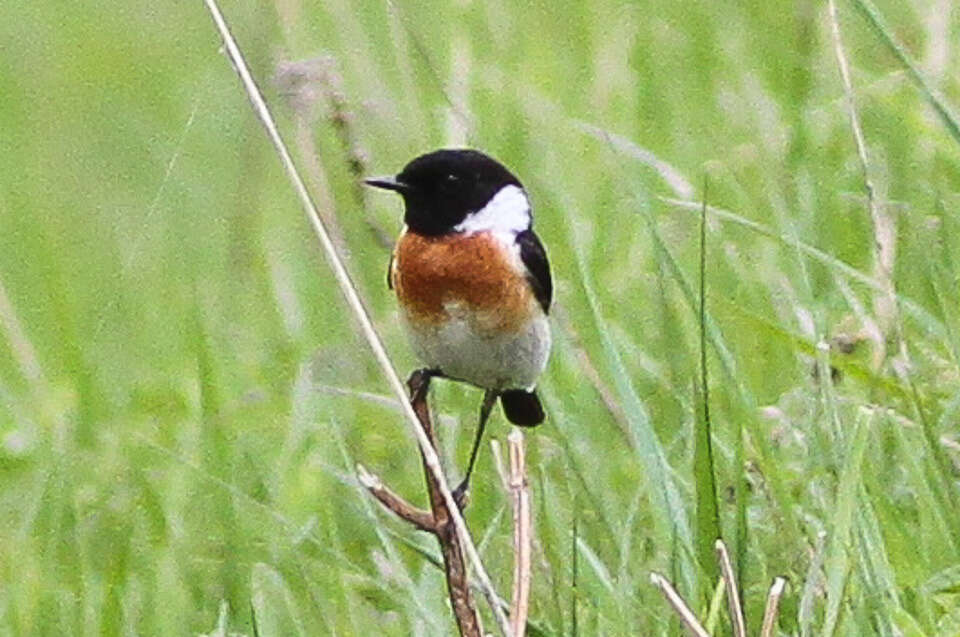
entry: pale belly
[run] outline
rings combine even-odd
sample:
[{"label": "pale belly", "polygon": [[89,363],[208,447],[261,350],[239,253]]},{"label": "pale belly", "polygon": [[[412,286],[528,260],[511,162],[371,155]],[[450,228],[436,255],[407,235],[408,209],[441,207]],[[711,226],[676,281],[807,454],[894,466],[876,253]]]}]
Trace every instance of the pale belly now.
[{"label": "pale belly", "polygon": [[533,389],[539,376],[544,370],[551,347],[550,327],[547,316],[538,310],[523,329],[506,336],[483,329],[482,321],[470,320],[458,305],[446,306],[448,319],[436,323],[412,322],[406,312],[401,311],[403,322],[415,353],[429,368],[438,369],[447,377],[468,382],[482,388],[503,390],[510,389]]}]

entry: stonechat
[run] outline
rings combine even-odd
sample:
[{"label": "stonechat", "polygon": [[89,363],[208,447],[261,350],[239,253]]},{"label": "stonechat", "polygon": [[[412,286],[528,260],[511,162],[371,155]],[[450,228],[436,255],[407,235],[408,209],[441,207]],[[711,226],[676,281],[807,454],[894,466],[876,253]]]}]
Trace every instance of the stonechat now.
[{"label": "stonechat", "polygon": [[498,398],[509,421],[520,426],[540,425],[545,416],[534,387],[546,364],[552,343],[547,315],[552,300],[552,281],[546,251],[532,227],[531,204],[519,179],[498,161],[476,150],[445,148],[413,159],[394,177],[366,179],[368,185],[400,193],[405,203],[404,227],[396,243],[389,263],[387,284],[397,294],[402,322],[415,352],[425,365],[424,379],[435,376],[466,382],[485,390],[480,419],[465,478],[455,492],[460,500],[466,493],[485,424]]}]

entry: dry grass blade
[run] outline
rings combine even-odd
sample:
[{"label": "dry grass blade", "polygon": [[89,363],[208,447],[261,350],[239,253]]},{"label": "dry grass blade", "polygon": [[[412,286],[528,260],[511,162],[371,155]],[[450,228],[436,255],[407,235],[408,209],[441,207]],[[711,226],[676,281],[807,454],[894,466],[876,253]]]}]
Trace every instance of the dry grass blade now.
[{"label": "dry grass blade", "polygon": [[709,634],[683,599],[666,578],[657,573],[651,573],[650,577],[653,584],[658,587],[667,601],[674,609],[689,632],[696,637],[710,637]]},{"label": "dry grass blade", "polygon": [[514,577],[510,619],[514,637],[524,637],[529,608],[529,598],[531,578],[532,538],[532,521],[530,495],[527,482],[523,434],[515,428],[508,437],[509,456],[510,462],[509,484],[514,514]]},{"label": "dry grass blade", "polygon": [[735,637],[746,637],[746,624],[741,604],[739,591],[727,548],[722,540],[718,539],[715,544],[715,548],[722,576],[725,582],[731,622]]},{"label": "dry grass blade", "polygon": [[764,614],[760,637],[773,637],[779,611],[779,604],[786,585],[786,579],[777,576],[774,580],[769,592]]},{"label": "dry grass blade", "polygon": [[[722,540],[717,539],[715,545],[716,554],[722,576],[718,583],[717,589],[706,620],[707,625],[715,627],[717,619],[717,610],[720,604],[719,597],[726,592],[733,637],[747,637],[747,630],[745,618],[741,604],[739,590],[727,548]],[[709,637],[709,633],[667,579],[657,573],[651,573],[651,582],[659,588],[668,602],[674,609],[689,632],[696,637]],[[786,583],[784,578],[776,576],[769,592],[760,637],[772,637],[778,615],[779,605]]]},{"label": "dry grass blade", "polygon": [[458,535],[499,627],[504,636],[510,634],[507,618],[497,602],[498,597],[487,574],[442,470],[438,456],[412,407],[407,400],[406,390],[396,371],[347,271],[280,134],[273,118],[256,84],[215,0],[204,0],[224,43],[228,56],[238,75],[257,116],[263,124],[327,257],[339,286],[394,393],[402,403],[404,413],[412,427],[427,467],[436,480]]}]

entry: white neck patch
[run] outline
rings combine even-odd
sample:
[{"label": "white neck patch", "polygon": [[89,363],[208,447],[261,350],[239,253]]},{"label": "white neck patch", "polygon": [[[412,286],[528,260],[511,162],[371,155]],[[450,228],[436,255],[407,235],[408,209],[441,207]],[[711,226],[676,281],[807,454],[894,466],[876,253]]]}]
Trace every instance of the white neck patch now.
[{"label": "white neck patch", "polygon": [[471,213],[459,224],[452,229],[457,232],[472,233],[487,231],[499,233],[509,233],[515,235],[528,229],[531,224],[530,204],[524,191],[515,185],[509,185],[502,188],[481,210]]}]

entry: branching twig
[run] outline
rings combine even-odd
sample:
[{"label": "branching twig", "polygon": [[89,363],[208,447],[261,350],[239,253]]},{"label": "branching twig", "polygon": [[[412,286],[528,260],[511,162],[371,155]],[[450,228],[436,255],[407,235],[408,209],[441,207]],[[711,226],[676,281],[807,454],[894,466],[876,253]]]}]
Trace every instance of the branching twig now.
[{"label": "branching twig", "polygon": [[[420,530],[432,533],[437,539],[441,549],[449,596],[460,633],[463,637],[483,637],[480,618],[473,601],[467,571],[460,540],[452,523],[450,512],[440,490],[436,479],[428,467],[424,456],[424,471],[431,507],[429,512],[414,507],[388,488],[377,478],[358,466],[360,482],[384,507]],[[425,383],[430,382],[417,371],[408,380],[412,396],[411,405],[435,449],[437,441],[430,416]]]},{"label": "branching twig", "polygon": [[227,54],[238,75],[257,116],[262,122],[326,255],[341,290],[393,391],[402,402],[405,415],[412,426],[426,466],[436,482],[437,490],[447,506],[452,524],[473,568],[501,632],[505,635],[509,635],[509,626],[506,616],[498,603],[498,598],[447,483],[434,447],[407,399],[404,387],[371,320],[299,173],[260,92],[215,0],[204,0],[224,43]]},{"label": "branching twig", "polygon": [[356,468],[361,485],[365,488],[385,507],[402,519],[411,524],[419,530],[434,533],[436,529],[434,518],[431,512],[415,507],[407,502],[400,496],[384,485],[378,476],[370,474],[363,466],[358,464]]},{"label": "branching twig", "polygon": [[529,607],[529,597],[531,577],[532,531],[531,503],[526,473],[523,434],[515,428],[508,437],[510,465],[510,474],[509,487],[513,503],[514,523],[514,572],[513,591],[510,614],[510,621],[514,637],[524,637]]}]

